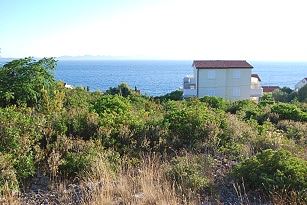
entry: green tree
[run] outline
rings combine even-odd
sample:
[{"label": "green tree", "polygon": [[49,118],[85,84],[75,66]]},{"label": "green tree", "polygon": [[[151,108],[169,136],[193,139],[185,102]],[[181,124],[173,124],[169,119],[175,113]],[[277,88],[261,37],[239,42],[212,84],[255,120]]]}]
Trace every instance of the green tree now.
[{"label": "green tree", "polygon": [[56,60],[53,58],[44,58],[39,60],[35,60],[32,56],[24,59],[14,60],[4,65],[0,72],[0,102],[2,106],[7,106],[7,105],[24,103],[28,106],[32,106],[37,105],[41,101],[43,93],[53,88],[56,84],[53,72],[56,66]]},{"label": "green tree", "polygon": [[297,93],[292,90],[293,89],[286,87],[284,87],[279,90],[273,91],[272,96],[275,101],[282,102],[290,102],[294,100],[297,96]]},{"label": "green tree", "polygon": [[121,84],[117,86],[119,87],[113,87],[113,88],[111,87],[107,90],[106,91],[107,94],[114,95],[119,95],[125,97],[127,97],[136,93],[133,89],[130,88],[128,84],[124,83],[121,83]]}]

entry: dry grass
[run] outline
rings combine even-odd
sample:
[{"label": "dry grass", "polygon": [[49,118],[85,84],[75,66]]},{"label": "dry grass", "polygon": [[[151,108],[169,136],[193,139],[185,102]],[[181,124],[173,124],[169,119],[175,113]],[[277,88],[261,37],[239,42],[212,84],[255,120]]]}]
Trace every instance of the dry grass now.
[{"label": "dry grass", "polygon": [[[276,191],[272,193],[271,194],[271,199],[273,204],[284,205],[291,205],[306,204],[306,198],[304,201],[304,196],[301,196],[303,195],[299,193],[294,191],[289,191],[286,189],[282,190]],[[305,192],[305,197],[306,197],[306,193]]]},{"label": "dry grass", "polygon": [[96,185],[94,191],[86,192],[85,197],[84,204],[98,205],[115,204],[130,204],[141,205],[145,204],[152,205],[157,204],[161,205],[192,204],[196,204],[196,200],[191,200],[192,196],[190,195],[178,194],[178,189],[176,193],[174,184],[168,181],[164,175],[160,160],[158,157],[153,156],[144,159],[138,169],[125,165],[123,165],[120,171],[116,173],[111,171],[104,157],[99,157],[89,172],[86,173],[83,183],[87,184],[91,183]]},{"label": "dry grass", "polygon": [[20,205],[21,203],[19,198],[17,194],[17,193],[12,192],[9,188],[8,184],[6,183],[5,182],[4,188],[2,192],[1,194],[0,192],[0,205]]}]

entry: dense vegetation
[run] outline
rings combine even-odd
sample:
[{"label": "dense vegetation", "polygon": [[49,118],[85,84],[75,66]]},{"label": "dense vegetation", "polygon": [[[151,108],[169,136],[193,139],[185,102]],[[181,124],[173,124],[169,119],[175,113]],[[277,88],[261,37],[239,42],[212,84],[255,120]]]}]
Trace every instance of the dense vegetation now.
[{"label": "dense vegetation", "polygon": [[[159,180],[161,187],[168,186],[163,181],[175,186],[175,194],[178,193],[180,203],[184,203],[187,198],[194,198],[201,201],[211,196],[211,200],[222,201],[219,189],[232,183],[239,187],[244,186],[247,198],[260,195],[265,200],[275,202],[277,198],[286,203],[307,203],[307,166],[306,162],[307,140],[307,120],[306,87],[298,93],[284,89],[264,98],[257,104],[249,100],[232,102],[215,97],[182,100],[180,91],[156,98],[141,95],[124,83],[115,88],[111,88],[104,93],[98,92],[90,92],[82,88],[66,89],[62,83],[55,80],[53,73],[56,63],[54,59],[35,60],[31,58],[11,61],[0,69],[0,191],[2,195],[25,188],[38,171],[55,180],[60,178],[71,179],[77,184],[82,179],[99,180],[114,179],[114,175],[124,178],[131,175],[131,170],[142,170],[146,173],[158,174],[144,167],[144,160],[154,158],[160,164],[153,167],[155,171],[159,170],[159,177],[150,180]],[[107,170],[108,174],[97,168],[97,162]],[[171,201],[165,195],[161,192],[162,200]],[[146,163],[151,165],[153,161]],[[140,188],[145,184],[139,184]]]}]

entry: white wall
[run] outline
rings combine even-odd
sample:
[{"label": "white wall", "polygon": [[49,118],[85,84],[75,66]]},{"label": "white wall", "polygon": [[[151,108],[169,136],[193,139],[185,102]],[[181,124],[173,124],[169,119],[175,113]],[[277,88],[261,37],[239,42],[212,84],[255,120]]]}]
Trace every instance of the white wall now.
[{"label": "white wall", "polygon": [[[251,69],[246,68],[242,69],[238,68],[238,69],[198,69],[199,80],[198,83],[198,96],[201,97],[211,94],[213,89],[215,92],[215,96],[222,97],[226,99],[235,100],[250,99],[251,75]],[[208,78],[208,73],[213,70],[215,73],[215,78],[213,79]],[[240,96],[234,96],[234,91],[239,91]],[[239,78],[233,78],[238,77],[233,74],[239,74]],[[195,77],[197,78],[197,72]]]}]

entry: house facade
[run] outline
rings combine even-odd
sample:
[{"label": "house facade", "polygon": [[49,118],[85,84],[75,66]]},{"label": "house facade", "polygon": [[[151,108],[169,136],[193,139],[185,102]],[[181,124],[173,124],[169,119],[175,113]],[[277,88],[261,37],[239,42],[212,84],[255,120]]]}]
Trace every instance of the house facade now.
[{"label": "house facade", "polygon": [[190,97],[194,96],[198,97],[209,96],[215,96],[224,98],[230,100],[241,100],[254,98],[256,99],[262,96],[262,89],[260,85],[260,79],[258,75],[253,77],[251,73],[253,66],[245,61],[227,61],[219,60],[215,61],[207,60],[200,61],[194,61],[192,65],[193,69],[193,76],[188,76],[184,78],[183,91],[185,97]]},{"label": "house facade", "polygon": [[297,91],[303,87],[307,84],[307,77],[304,78],[295,85],[295,91]]}]

